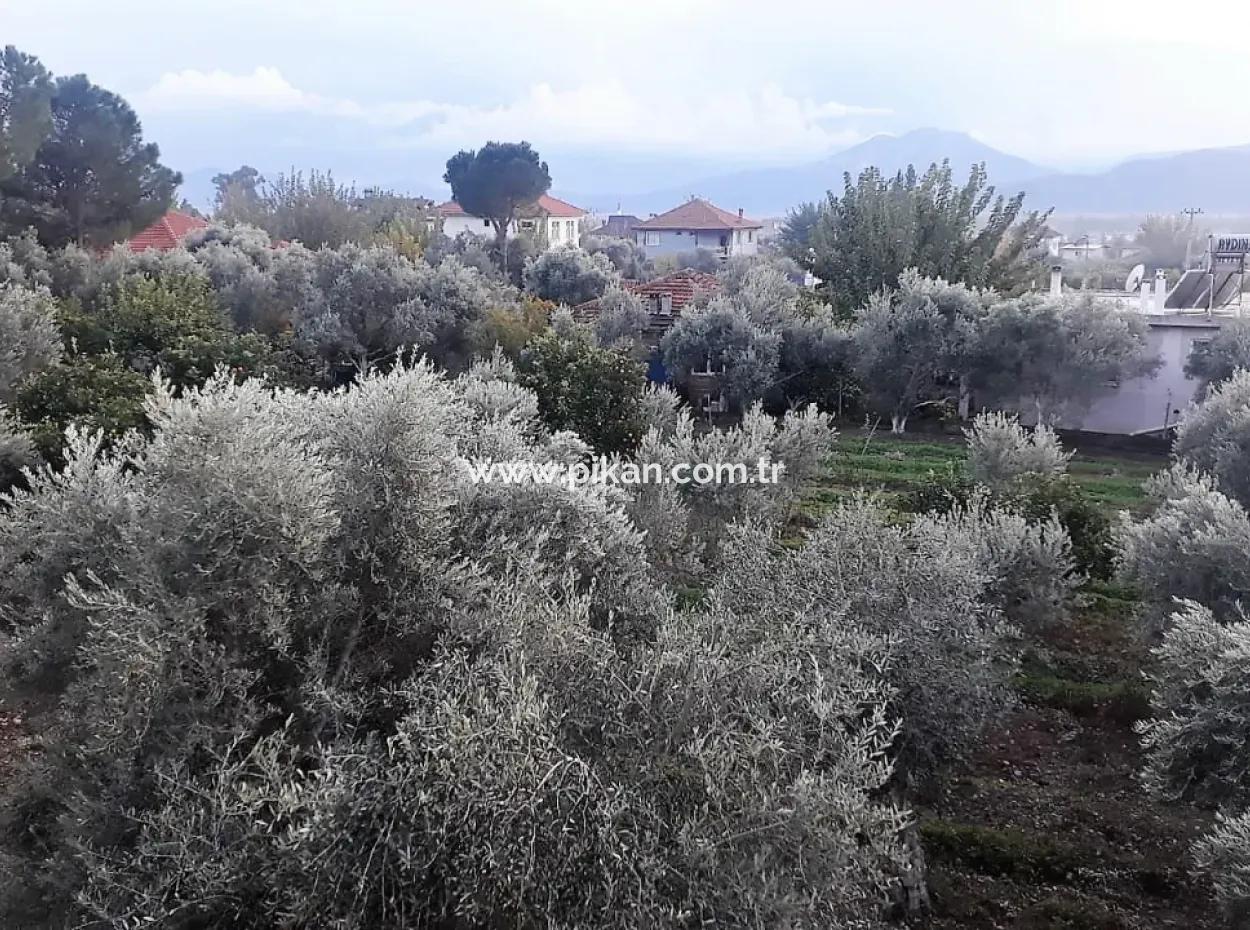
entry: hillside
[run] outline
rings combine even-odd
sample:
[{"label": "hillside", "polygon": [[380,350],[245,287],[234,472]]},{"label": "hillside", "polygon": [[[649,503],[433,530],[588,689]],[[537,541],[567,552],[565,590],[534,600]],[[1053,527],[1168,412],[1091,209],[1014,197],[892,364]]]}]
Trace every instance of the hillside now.
[{"label": "hillside", "polygon": [[1057,210],[1108,213],[1174,212],[1190,207],[1201,207],[1208,213],[1230,214],[1250,211],[1250,145],[1194,151],[1159,157],[1145,157],[1127,161],[1104,172],[1093,174],[1055,174],[1033,179],[1024,186],[1033,204],[1052,206]]},{"label": "hillside", "polygon": [[695,194],[731,210],[740,207],[757,216],[780,215],[799,203],[819,198],[830,188],[840,189],[844,172],[855,175],[871,165],[891,174],[910,165],[925,166],[948,158],[958,173],[965,173],[974,163],[985,162],[994,183],[1011,184],[1047,173],[1047,169],[984,144],[963,133],[932,129],[920,129],[897,136],[879,135],[818,162],[806,165],[755,169],[697,180],[681,187],[669,187],[629,198],[628,204],[638,213],[661,212]]}]

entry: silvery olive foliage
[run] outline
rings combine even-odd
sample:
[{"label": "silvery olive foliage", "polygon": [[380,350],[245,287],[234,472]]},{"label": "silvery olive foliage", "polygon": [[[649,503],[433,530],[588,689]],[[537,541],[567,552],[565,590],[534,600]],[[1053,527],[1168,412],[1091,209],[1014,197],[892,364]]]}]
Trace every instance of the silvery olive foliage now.
[{"label": "silvery olive foliage", "polygon": [[685,392],[701,374],[715,373],[726,400],[737,410],[744,410],[765,393],[773,382],[777,372],[781,339],[779,334],[755,322],[739,304],[730,298],[716,297],[705,307],[686,308],[664,336],[660,346],[664,363],[678,388]]},{"label": "silvery olive foliage", "polygon": [[649,321],[649,316],[640,299],[637,295],[616,286],[609,286],[598,300],[598,313],[594,323],[596,336],[601,346],[611,346],[622,341],[633,343],[640,338]]},{"label": "silvery olive foliage", "polygon": [[731,533],[724,558],[725,566],[711,595],[712,603],[726,605],[739,616],[816,618],[817,623],[830,612],[846,618],[843,622],[885,639],[889,658],[878,666],[895,690],[890,710],[901,720],[900,755],[903,777],[923,781],[944,765],[968,756],[986,727],[1012,706],[1009,678],[1015,667],[1010,631],[991,602],[994,580],[984,568],[976,540],[961,532],[937,532],[934,525],[894,525],[876,500],[859,498],[838,506],[818,524],[801,549],[789,550],[759,528],[740,528]]},{"label": "silvery olive foliage", "polygon": [[980,493],[943,514],[927,515],[916,520],[915,532],[931,534],[935,540],[958,538],[971,544],[979,565],[988,578],[985,595],[1011,622],[1023,628],[1036,627],[1064,619],[1082,579],[1073,561],[1070,538],[1064,527],[1054,516],[1040,521],[1031,521],[1019,513],[991,506],[986,494]]},{"label": "silvery olive foliage", "polygon": [[1250,623],[1242,618],[1222,623],[1210,609],[1194,601],[1180,601],[1160,644],[1154,651],[1157,664],[1149,673],[1154,686],[1152,698],[1156,718],[1141,725],[1147,760],[1145,779],[1148,787],[1165,795],[1242,804],[1250,803],[1250,757],[1244,751],[1245,732],[1250,718]]},{"label": "silvery olive foliage", "polygon": [[[1168,798],[1217,803],[1232,811],[1245,811],[1250,804],[1250,760],[1245,751],[1246,732],[1250,724],[1250,625],[1240,613],[1233,623],[1219,618],[1208,608],[1193,601],[1180,601],[1155,655],[1156,662],[1150,673],[1155,718],[1139,724],[1147,762],[1142,776],[1148,789]],[[1217,896],[1236,927],[1250,915],[1250,812],[1226,816],[1194,846],[1196,864],[1211,873]]]},{"label": "silvery olive foliage", "polygon": [[601,252],[591,253],[573,245],[563,245],[548,249],[526,263],[524,274],[525,290],[542,299],[573,306],[603,296],[608,288],[619,284],[620,276],[609,257]]},{"label": "silvery olive foliage", "polygon": [[1174,445],[1174,452],[1177,458],[1212,476],[1222,492],[1246,506],[1250,506],[1250,371],[1242,369],[1235,371],[1228,380],[1212,386],[1206,398],[1199,404],[1191,406],[1180,422]]},{"label": "silvery olive foliage", "polygon": [[[629,508],[636,524],[646,532],[648,549],[659,564],[672,568],[689,567],[700,559],[716,564],[716,542],[726,526],[735,523],[777,524],[786,514],[801,485],[813,476],[830,453],[837,435],[828,416],[817,411],[814,405],[800,411],[789,411],[779,421],[765,413],[759,404],[752,405],[737,426],[721,430],[698,432],[688,408],[676,406],[669,392],[658,392],[651,396],[650,426],[640,444],[634,460],[639,466],[658,466],[666,476],[676,468],[697,479],[696,466],[706,462],[737,467],[748,481],[734,480],[727,472],[720,480],[650,483],[638,487]],[[760,464],[779,466],[774,484],[771,469],[761,477]]]},{"label": "silvery olive foliage", "polygon": [[1004,489],[1024,478],[1050,478],[1065,474],[1072,452],[1064,450],[1054,430],[1042,423],[1030,430],[1022,427],[1017,418],[998,412],[986,412],[975,417],[971,427],[964,430],[968,448],[968,469],[973,480],[993,489]]},{"label": "silvery olive foliage", "polygon": [[[896,734],[894,681],[891,629],[861,629],[858,601],[832,599],[820,617],[739,609],[728,599],[691,614],[668,611],[624,502],[613,488],[474,484],[464,460],[503,448],[540,460],[578,454],[574,437],[544,434],[498,355],[451,381],[425,363],[403,362],[331,393],[301,393],[221,376],[178,394],[157,380],[147,407],[154,431],[105,451],[98,437],[71,429],[64,470],[41,469],[0,508],[0,608],[15,634],[2,643],[5,673],[38,682],[50,707],[40,753],[27,754],[0,791],[0,912],[4,925],[79,926],[429,928],[451,926],[861,928],[874,926],[900,870],[906,814],[884,799]],[[735,576],[751,577],[757,554],[742,551]],[[959,630],[980,629],[965,610]],[[947,577],[923,558],[924,573]]]},{"label": "silvery olive foliage", "polygon": [[1194,858],[1199,867],[1211,873],[1216,895],[1223,907],[1232,926],[1243,926],[1250,917],[1250,811],[1233,816],[1221,817],[1217,825],[1194,846]]},{"label": "silvery olive foliage", "polygon": [[62,337],[55,320],[55,308],[49,293],[42,289],[36,290],[12,284],[0,284],[0,403],[12,403],[18,387],[23,380],[56,363],[62,355]]},{"label": "silvery olive foliage", "polygon": [[0,403],[0,490],[6,489],[17,477],[22,469],[34,464],[35,460],[35,449],[29,437],[4,405]]},{"label": "silvery olive foliage", "polygon": [[1152,514],[1137,522],[1124,515],[1115,531],[1121,572],[1164,604],[1172,598],[1185,598],[1204,604],[1221,617],[1235,613],[1236,604],[1250,596],[1250,565],[1245,557],[1250,548],[1250,518],[1241,504],[1219,491],[1211,479],[1180,463],[1147,482],[1147,490],[1158,502]]}]

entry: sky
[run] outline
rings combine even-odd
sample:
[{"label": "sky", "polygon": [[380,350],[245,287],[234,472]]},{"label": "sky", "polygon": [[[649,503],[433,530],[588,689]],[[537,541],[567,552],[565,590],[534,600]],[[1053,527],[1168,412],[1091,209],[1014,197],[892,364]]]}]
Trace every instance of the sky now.
[{"label": "sky", "polygon": [[343,4],[312,0],[214,0],[210,3],[142,0],[0,0],[0,41],[36,55],[56,74],[82,73],[131,102],[168,163],[202,185],[209,173],[248,163],[267,171],[293,167],[333,168],[341,178],[439,196],[443,163],[454,151],[493,139],[528,139],[549,160],[558,191],[605,184],[646,189],[743,167],[810,162],[875,135],[925,127],[965,131],[990,145],[1059,170],[1093,169],[1139,154],[1250,143],[1250,7],[1224,0],[1201,3],[1203,23],[1192,22],[1193,5],[1149,0],[1048,0],[1044,4],[1003,0],[660,0],[510,0],[360,0]]}]

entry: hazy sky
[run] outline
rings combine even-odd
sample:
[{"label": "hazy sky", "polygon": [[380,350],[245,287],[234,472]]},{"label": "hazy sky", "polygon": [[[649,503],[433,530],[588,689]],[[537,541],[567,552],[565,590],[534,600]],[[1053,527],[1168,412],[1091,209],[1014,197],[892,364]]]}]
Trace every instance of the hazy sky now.
[{"label": "hazy sky", "polygon": [[1250,143],[1250,6],[1221,0],[1192,4],[1130,0],[876,0],[851,3],[796,0],[617,0],[483,0],[319,2],[315,0],[111,0],[0,0],[0,40],[37,55],[56,73],[82,72],[131,101],[169,163],[187,172],[240,164],[337,164],[360,171],[412,172],[417,187],[436,180],[449,152],[493,138],[527,138],[541,150],[593,166],[605,158],[651,163],[658,157],[700,167],[811,160],[877,133],[929,126],[966,131],[999,148],[1056,167],[1095,165],[1137,153]]}]

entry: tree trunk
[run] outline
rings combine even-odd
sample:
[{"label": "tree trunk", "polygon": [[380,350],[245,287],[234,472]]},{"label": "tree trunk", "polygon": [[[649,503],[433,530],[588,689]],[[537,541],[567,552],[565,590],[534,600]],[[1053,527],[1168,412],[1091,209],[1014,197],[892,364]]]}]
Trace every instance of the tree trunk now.
[{"label": "tree trunk", "polygon": [[969,380],[966,375],[961,375],[959,385],[959,396],[958,415],[961,420],[965,420],[969,419],[971,402],[971,390],[968,382]]},{"label": "tree trunk", "polygon": [[892,415],[892,434],[900,435],[904,434],[908,417],[908,413],[899,413],[897,412]]},{"label": "tree trunk", "polygon": [[903,836],[906,858],[908,867],[901,877],[902,893],[902,907],[906,917],[916,917],[928,912],[930,904],[929,894],[927,888],[927,868],[923,849],[920,842],[917,826],[913,823],[904,832]]},{"label": "tree trunk", "polygon": [[502,223],[497,219],[491,219],[495,227],[496,237],[496,246],[501,258],[501,269],[506,279],[508,275],[508,228],[511,222],[511,218],[505,218]]}]

